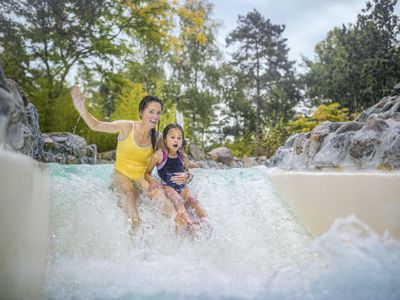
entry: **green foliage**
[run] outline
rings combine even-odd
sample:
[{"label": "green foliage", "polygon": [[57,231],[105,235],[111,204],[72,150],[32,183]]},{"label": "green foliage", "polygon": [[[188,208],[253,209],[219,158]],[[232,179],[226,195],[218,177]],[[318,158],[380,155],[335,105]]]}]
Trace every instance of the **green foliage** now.
[{"label": "green foliage", "polygon": [[350,120],[354,118],[354,116],[350,115],[348,109],[343,107],[338,103],[332,103],[328,105],[321,104],[315,111],[311,117],[300,115],[296,116],[295,119],[288,122],[288,131],[290,134],[295,133],[305,133],[310,131],[316,126],[325,121],[340,122],[345,122]]},{"label": "green foliage", "polygon": [[142,98],[148,94],[144,90],[143,84],[138,83],[134,83],[128,80],[124,80],[122,83],[121,92],[119,96],[116,100],[116,107],[112,115],[112,120],[140,120],[139,109],[139,104]]},{"label": "green foliage", "polygon": [[259,147],[261,155],[267,156],[268,158],[272,156],[280,146],[282,146],[290,135],[288,131],[286,122],[281,118],[277,123],[269,127],[266,133],[259,141]]},{"label": "green foliage", "polygon": [[98,153],[103,152],[114,150],[116,149],[117,143],[118,134],[114,134],[91,131],[93,130],[87,130],[81,131],[79,135],[84,136],[89,146],[91,144],[96,144]]},{"label": "green foliage", "polygon": [[338,103],[332,103],[328,105],[321,104],[316,110],[313,114],[313,116],[318,122],[322,122],[328,120],[334,122],[344,122],[349,120],[349,112],[347,108],[343,107]]},{"label": "green foliage", "polygon": [[[274,154],[278,147],[284,144],[284,143],[289,136],[289,134],[286,123],[282,119],[274,125],[269,127],[265,130],[266,134],[261,137],[255,135],[247,134],[232,141],[226,141],[223,145],[231,150],[234,156],[241,158],[245,155],[248,156],[263,156],[270,157]],[[215,146],[213,144],[213,149]]]},{"label": "green foliage", "polygon": [[30,99],[37,109],[39,114],[39,124],[42,132],[63,132],[61,131],[71,132],[74,128],[79,115],[73,106],[70,96],[70,90],[65,87],[60,92],[57,98],[50,102],[48,95],[51,88],[49,83],[46,79],[42,78],[38,80],[37,79],[35,88],[31,91],[31,95]]},{"label": "green foliage", "polygon": [[358,16],[355,24],[336,28],[329,32],[326,39],[317,45],[315,49],[316,55],[315,61],[305,59],[306,66],[310,69],[304,77],[307,88],[306,95],[311,98],[314,105],[328,102],[338,102],[343,106],[348,107],[351,112],[360,111],[374,104],[389,93],[400,77],[400,23],[399,18],[394,11],[397,0],[375,0],[367,2],[366,7]]},{"label": "green foliage", "polygon": [[305,133],[311,131],[314,127],[318,125],[318,122],[313,118],[307,117],[302,115],[298,115],[294,118],[295,119],[288,122],[289,130],[289,132],[294,133]]},{"label": "green foliage", "polygon": [[250,157],[255,155],[255,138],[249,134],[242,137],[235,139],[235,141],[229,141],[225,142],[223,146],[224,146],[231,150],[232,154],[236,157],[241,158],[246,155]]},{"label": "green foliage", "polygon": [[169,62],[172,69],[172,75],[167,84],[167,89],[170,99],[176,103],[179,110],[183,112],[187,119],[186,128],[188,137],[196,141],[204,142],[205,132],[215,118],[213,106],[217,103],[218,99],[213,92],[212,83],[215,79],[215,66],[220,56],[219,50],[216,46],[216,41],[215,32],[217,24],[210,18],[213,7],[208,1],[202,0],[191,0],[185,2],[180,10],[179,29],[179,36],[176,42],[176,46],[170,58]]}]

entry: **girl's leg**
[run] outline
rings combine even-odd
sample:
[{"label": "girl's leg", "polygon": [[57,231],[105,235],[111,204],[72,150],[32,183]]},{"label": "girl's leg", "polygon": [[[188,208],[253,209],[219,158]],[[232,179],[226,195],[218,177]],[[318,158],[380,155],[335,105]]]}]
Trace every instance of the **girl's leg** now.
[{"label": "girl's leg", "polygon": [[163,186],[163,191],[164,189],[165,194],[170,200],[173,204],[176,210],[177,216],[176,214],[175,222],[178,228],[182,228],[183,226],[187,226],[189,230],[191,230],[190,225],[191,227],[192,223],[184,205],[185,204],[185,200],[183,199],[179,193],[178,193],[172,188],[168,186]]},{"label": "girl's leg", "polygon": [[204,218],[208,216],[205,210],[201,204],[191,193],[189,188],[187,187],[186,187],[182,190],[181,194],[182,196],[185,200],[188,205],[195,209],[196,215],[200,218]]},{"label": "girl's leg", "polygon": [[137,206],[137,201],[139,194],[139,190],[137,186],[127,177],[118,171],[114,170],[113,181],[118,190],[122,192],[126,199],[125,203],[122,204],[122,207],[129,218],[131,219],[133,228],[136,229],[138,228],[141,222]]}]

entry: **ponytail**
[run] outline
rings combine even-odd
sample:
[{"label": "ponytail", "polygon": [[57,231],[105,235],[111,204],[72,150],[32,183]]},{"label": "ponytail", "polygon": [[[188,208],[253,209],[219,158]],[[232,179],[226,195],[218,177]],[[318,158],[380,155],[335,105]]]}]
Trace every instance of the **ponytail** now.
[{"label": "ponytail", "polygon": [[157,138],[158,134],[156,133],[158,133],[155,128],[152,128],[151,131],[151,141],[153,150],[155,153],[157,142]]}]

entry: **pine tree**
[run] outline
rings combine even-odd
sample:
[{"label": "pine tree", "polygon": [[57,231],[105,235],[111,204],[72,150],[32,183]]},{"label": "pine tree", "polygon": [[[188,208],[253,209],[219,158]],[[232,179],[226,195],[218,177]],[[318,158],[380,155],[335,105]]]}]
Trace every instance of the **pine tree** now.
[{"label": "pine tree", "polygon": [[292,109],[299,99],[299,93],[295,87],[294,62],[288,60],[288,49],[286,44],[287,40],[281,36],[286,26],[272,24],[269,19],[265,19],[256,9],[244,16],[239,16],[237,28],[230,33],[226,40],[228,46],[234,46],[232,64],[237,67],[241,75],[241,79],[245,84],[247,98],[255,105],[255,132],[257,136],[261,136],[262,124],[272,124],[281,119],[289,119],[292,115]]}]

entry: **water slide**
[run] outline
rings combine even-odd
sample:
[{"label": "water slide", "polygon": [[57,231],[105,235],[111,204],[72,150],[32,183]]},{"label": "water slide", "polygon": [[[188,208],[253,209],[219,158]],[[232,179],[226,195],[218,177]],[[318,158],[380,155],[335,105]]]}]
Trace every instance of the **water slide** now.
[{"label": "water slide", "polygon": [[355,173],[322,173],[282,172],[260,167],[245,169],[215,170],[197,169],[191,188],[207,210],[210,217],[208,226],[199,228],[197,236],[193,239],[176,235],[173,223],[160,214],[157,204],[141,196],[139,209],[144,223],[134,237],[129,234],[129,224],[117,204],[118,196],[109,188],[112,165],[70,165],[48,164],[45,169],[27,157],[1,150],[0,155],[1,224],[0,289],[2,298],[33,299],[240,299],[354,299],[369,295],[373,298],[396,299],[400,297],[399,187],[400,173],[359,172]]}]

